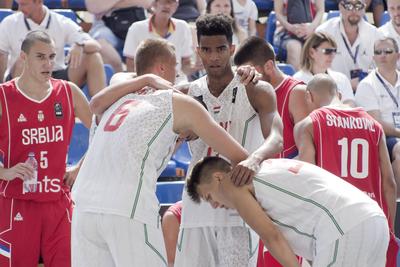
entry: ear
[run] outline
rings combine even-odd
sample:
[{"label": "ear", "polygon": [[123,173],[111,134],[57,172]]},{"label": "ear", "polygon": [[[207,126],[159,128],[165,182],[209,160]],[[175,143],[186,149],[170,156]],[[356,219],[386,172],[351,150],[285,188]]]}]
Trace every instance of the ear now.
[{"label": "ear", "polygon": [[275,67],[274,61],[272,60],[267,60],[264,64],[262,68],[263,68],[263,72],[261,72],[267,74],[271,73],[271,72]]},{"label": "ear", "polygon": [[309,51],[308,55],[311,59],[315,59],[314,58],[316,52],[316,49],[311,47]]},{"label": "ear", "polygon": [[221,181],[225,178],[225,177],[224,173],[220,171],[215,171],[217,172],[214,172],[212,177],[220,182]]},{"label": "ear", "polygon": [[24,61],[27,59],[27,54],[23,51],[21,49],[20,55],[20,59]]}]

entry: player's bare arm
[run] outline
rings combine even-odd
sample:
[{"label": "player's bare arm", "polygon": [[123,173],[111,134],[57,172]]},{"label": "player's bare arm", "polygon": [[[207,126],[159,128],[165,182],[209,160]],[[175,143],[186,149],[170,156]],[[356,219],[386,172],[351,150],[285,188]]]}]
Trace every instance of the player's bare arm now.
[{"label": "player's bare arm", "polygon": [[387,148],[386,143],[386,139],[384,133],[380,139],[379,144],[379,155],[381,175],[382,187],[382,193],[385,200],[387,204],[389,218],[389,222],[393,228],[396,216],[396,199],[397,189],[395,180]]},{"label": "player's bare arm", "polygon": [[294,134],[295,142],[299,152],[299,158],[300,160],[314,164],[316,164],[316,153],[314,144],[313,139],[313,128],[312,121],[310,117],[306,117],[306,118],[296,124],[294,130]]},{"label": "player's bare arm", "polygon": [[294,123],[295,124],[305,118],[309,113],[308,107],[306,103],[306,85],[300,84],[298,85],[297,85],[293,88],[289,98],[289,111]]},{"label": "player's bare arm", "polygon": [[33,177],[34,175],[34,170],[32,166],[26,163],[21,162],[17,164],[10,168],[6,168],[0,167],[0,180],[4,180],[9,181],[13,180],[17,178],[24,180],[24,177]]},{"label": "player's bare arm", "polygon": [[73,101],[75,115],[80,119],[85,126],[89,129],[91,124],[92,116],[92,114],[89,108],[89,104],[86,97],[83,93],[78,86],[71,82],[68,82],[71,88]]},{"label": "player's bare arm", "polygon": [[147,74],[135,77],[132,73],[125,73],[121,75],[123,76],[116,77],[113,84],[105,88],[95,95],[90,102],[90,108],[96,116],[101,116],[105,110],[120,98],[127,94],[136,92],[146,86],[150,86],[155,89],[173,89],[173,84],[170,82],[154,74]]},{"label": "player's bare arm", "polygon": [[180,133],[188,131],[192,131],[206,143],[219,153],[231,160],[232,164],[234,165],[247,158],[248,154],[246,150],[240,146],[240,144],[221,127],[215,122],[200,103],[192,98],[182,94],[174,93],[173,96],[174,130],[176,133]]},{"label": "player's bare arm", "polygon": [[242,187],[236,187],[228,191],[232,192],[225,195],[243,219],[260,237],[272,255],[285,267],[298,267],[300,266],[296,257],[285,238],[280,231],[274,224],[259,204],[250,191],[250,186],[246,186]]}]

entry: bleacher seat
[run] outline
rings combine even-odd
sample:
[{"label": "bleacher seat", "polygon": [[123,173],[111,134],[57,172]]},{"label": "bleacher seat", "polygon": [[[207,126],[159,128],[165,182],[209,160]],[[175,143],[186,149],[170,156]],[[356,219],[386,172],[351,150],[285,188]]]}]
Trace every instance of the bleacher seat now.
[{"label": "bleacher seat", "polygon": [[325,12],[329,12],[331,10],[338,10],[338,1],[336,0],[325,0]]},{"label": "bleacher seat", "polygon": [[340,11],[338,10],[330,10],[327,15],[326,21],[327,20],[328,20],[332,18],[340,16]]},{"label": "bleacher seat", "polygon": [[70,165],[74,165],[78,163],[78,162],[81,158],[86,152],[88,147],[89,141],[89,130],[80,122],[76,122],[74,127],[73,129],[72,136],[68,153],[68,157],[67,164]]},{"label": "bleacher seat", "polygon": [[64,7],[62,5],[62,1],[60,0],[44,0],[43,2],[48,8],[52,9],[56,9]]},{"label": "bleacher seat", "polygon": [[86,10],[86,8],[85,1],[83,0],[69,0],[68,3],[68,8],[75,10]]},{"label": "bleacher seat", "polygon": [[182,199],[182,194],[184,187],[185,182],[183,181],[173,181],[171,182],[157,182],[157,186],[156,193],[158,199],[160,203],[165,204],[172,204]]},{"label": "bleacher seat", "polygon": [[[104,68],[106,77],[106,85],[108,86],[112,77],[113,76],[115,72],[112,66],[108,64],[104,64]],[[90,96],[87,84],[85,84],[82,89],[83,92],[88,100],[92,99],[91,98],[91,96]]]},{"label": "bleacher seat", "polygon": [[76,23],[78,23],[78,18],[76,14],[73,10],[69,9],[53,9],[53,11],[58,13],[59,14],[63,15],[68,18],[69,18]]},{"label": "bleacher seat", "polygon": [[171,159],[168,163],[167,165],[160,175],[161,176],[157,179],[160,181],[164,181],[173,180],[177,175],[176,171],[177,165],[175,161]]},{"label": "bleacher seat", "polygon": [[191,158],[191,154],[187,142],[183,142],[181,145],[171,158],[171,159],[166,167],[160,175],[159,179],[157,180],[162,181],[167,181],[179,179],[183,179],[186,175],[188,167],[190,163]]},{"label": "bleacher seat", "polygon": [[382,15],[380,21],[380,26],[382,26],[388,22],[390,21],[390,16],[388,12],[389,11],[385,11]]},{"label": "bleacher seat", "polygon": [[294,75],[296,71],[295,71],[294,67],[290,64],[284,63],[279,63],[277,64],[279,68],[279,69],[287,75],[292,76]]},{"label": "bleacher seat", "polygon": [[14,12],[13,10],[9,9],[0,9],[0,22],[6,17],[9,15],[13,14]]},{"label": "bleacher seat", "polygon": [[259,12],[270,12],[272,11],[274,7],[274,3],[273,0],[253,0],[256,5]]}]

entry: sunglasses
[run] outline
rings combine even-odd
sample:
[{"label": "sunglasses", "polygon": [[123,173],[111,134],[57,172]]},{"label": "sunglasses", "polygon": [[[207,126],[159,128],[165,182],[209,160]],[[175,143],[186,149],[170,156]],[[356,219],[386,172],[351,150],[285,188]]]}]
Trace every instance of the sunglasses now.
[{"label": "sunglasses", "polygon": [[340,3],[343,7],[345,9],[348,11],[354,11],[352,10],[359,11],[365,8],[367,6],[363,3],[361,2],[353,3],[344,1]]},{"label": "sunglasses", "polygon": [[376,50],[374,50],[374,55],[380,55],[384,54],[386,55],[391,54],[395,52],[394,49],[388,48],[384,49]]},{"label": "sunglasses", "polygon": [[321,50],[323,54],[328,55],[335,54],[337,53],[337,49],[335,48],[321,48],[323,49],[319,49]]}]

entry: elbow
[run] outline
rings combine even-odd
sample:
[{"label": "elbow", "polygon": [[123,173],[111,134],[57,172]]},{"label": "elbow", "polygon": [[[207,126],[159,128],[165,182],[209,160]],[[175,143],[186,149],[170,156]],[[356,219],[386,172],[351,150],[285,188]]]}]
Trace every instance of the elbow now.
[{"label": "elbow", "polygon": [[281,233],[278,229],[273,230],[275,231],[269,231],[269,232],[264,234],[262,238],[263,241],[265,246],[269,249],[270,249],[275,246],[275,244],[282,242],[283,237]]},{"label": "elbow", "polygon": [[89,107],[91,111],[94,115],[101,115],[102,112],[99,101],[94,97],[93,97],[89,103]]}]

